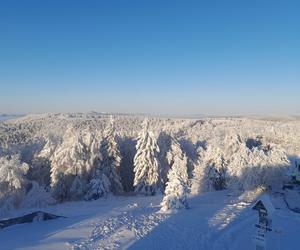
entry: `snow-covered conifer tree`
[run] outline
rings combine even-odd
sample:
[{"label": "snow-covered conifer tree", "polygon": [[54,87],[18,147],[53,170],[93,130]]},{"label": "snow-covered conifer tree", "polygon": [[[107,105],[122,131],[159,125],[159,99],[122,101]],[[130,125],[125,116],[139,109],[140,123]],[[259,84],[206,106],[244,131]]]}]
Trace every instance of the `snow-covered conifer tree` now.
[{"label": "snow-covered conifer tree", "polygon": [[158,158],[159,148],[157,144],[156,139],[151,131],[149,131],[149,120],[146,118],[142,124],[142,129],[138,137],[136,148],[137,152],[134,158],[134,182],[135,192],[147,195],[154,195],[159,189],[159,165]]},{"label": "snow-covered conifer tree", "polygon": [[169,157],[172,138],[172,136],[168,134],[164,131],[162,131],[161,133],[160,131],[157,141],[157,143],[160,150],[158,159],[160,164],[160,175],[162,186],[162,190],[166,189],[165,188],[165,186],[168,180],[167,176],[171,166],[168,159]]},{"label": "snow-covered conifer tree", "polygon": [[9,210],[18,207],[22,200],[22,199],[26,193],[26,185],[28,182],[26,177],[29,167],[26,163],[21,163],[18,155],[11,156],[5,156],[0,158],[0,210],[2,215]]},{"label": "snow-covered conifer tree", "polygon": [[51,164],[51,185],[53,189],[54,197],[59,197],[60,202],[66,199],[74,198],[76,199],[80,198],[84,195],[87,175],[86,170],[88,159],[88,153],[86,145],[84,144],[80,135],[73,127],[69,127],[66,132],[64,136],[63,141],[54,153]]},{"label": "snow-covered conifer tree", "polygon": [[188,190],[188,185],[187,162],[187,157],[183,153],[178,142],[173,138],[172,141],[170,150],[167,155],[167,159],[171,167],[168,174],[168,181],[166,185],[165,195],[161,203],[161,210],[166,211],[172,209],[188,208],[187,196]]},{"label": "snow-covered conifer tree", "polygon": [[100,159],[101,157],[99,149],[100,147],[100,134],[95,131],[90,130],[92,129],[87,129],[83,131],[83,140],[86,146],[87,146],[88,152],[87,172],[90,174],[92,172],[94,165],[96,159]]},{"label": "snow-covered conifer tree", "polygon": [[222,190],[226,188],[227,186],[227,172],[226,174],[227,169],[225,163],[225,161],[222,155],[219,155],[217,158],[208,163],[207,168],[207,178],[208,176],[210,182],[210,186],[213,187],[214,190]]},{"label": "snow-covered conifer tree", "polygon": [[2,193],[6,191],[7,190],[11,190],[15,189],[16,190],[21,188],[27,180],[26,179],[26,175],[29,169],[29,166],[25,163],[21,163],[19,159],[19,155],[12,155],[14,156],[10,156],[2,157],[0,159],[0,179],[1,187],[0,192]]},{"label": "snow-covered conifer tree", "polygon": [[34,157],[31,161],[29,170],[27,176],[29,180],[38,182],[40,186],[47,188],[49,188],[51,179],[50,177],[51,167],[51,163],[49,159],[48,158],[40,157]]},{"label": "snow-covered conifer tree", "polygon": [[104,135],[100,145],[100,156],[101,154],[100,164],[99,168],[102,173],[106,175],[110,182],[111,191],[116,194],[119,194],[123,192],[123,189],[120,176],[120,170],[121,156],[116,139],[116,134],[115,130],[114,121],[111,116],[110,122],[105,131],[104,130]]},{"label": "snow-covered conifer tree", "polygon": [[97,171],[96,175],[90,180],[89,185],[88,191],[85,197],[88,200],[97,199],[101,197],[106,197],[111,191],[111,186],[109,179],[106,177],[107,176],[99,171]]},{"label": "snow-covered conifer tree", "polygon": [[51,193],[46,191],[45,188],[40,185],[35,181],[31,181],[28,186],[29,186],[30,189],[28,191],[21,204],[21,207],[27,208],[32,207],[36,207],[34,208],[40,207],[44,207],[51,204],[54,204],[55,202],[54,198],[51,195]]},{"label": "snow-covered conifer tree", "polygon": [[246,190],[254,189],[260,186],[264,187],[273,186],[280,186],[284,179],[284,174],[289,163],[285,152],[275,145],[263,145],[263,143],[257,143],[257,146],[247,147],[245,140],[242,140],[240,135],[234,133],[230,133],[225,136],[224,141],[218,140],[214,140],[209,141],[208,146],[206,150],[202,149],[199,152],[199,163],[194,167],[192,186],[192,193],[197,193],[203,191],[217,190],[225,188],[233,189]]},{"label": "snow-covered conifer tree", "polygon": [[116,133],[113,119],[111,116],[109,124],[104,132],[103,138],[100,144],[100,148],[98,153],[93,152],[94,156],[92,175],[89,185],[89,190],[86,196],[87,199],[96,199],[100,197],[105,196],[110,192],[117,194],[121,194],[123,191],[123,187],[121,181],[120,174],[120,170],[121,156],[116,139]]},{"label": "snow-covered conifer tree", "polygon": [[221,150],[218,145],[209,145],[206,149],[200,148],[199,153],[198,151],[199,157],[198,164],[195,165],[193,173],[192,188],[192,193],[195,194],[201,192],[224,189],[227,185],[227,177],[225,160]]},{"label": "snow-covered conifer tree", "polygon": [[56,138],[51,134],[47,136],[45,140],[45,143],[42,149],[35,157],[38,158],[43,158],[51,160],[52,157],[58,144],[59,143],[57,138]]},{"label": "snow-covered conifer tree", "polygon": [[192,173],[191,188],[191,193],[195,195],[201,192],[206,191],[204,186],[206,174],[206,167],[203,158],[205,154],[205,149],[202,147],[201,147],[197,149],[198,153],[198,161],[194,164],[194,168]]},{"label": "snow-covered conifer tree", "polygon": [[254,150],[249,150],[248,163],[246,167],[241,172],[239,176],[239,182],[242,189],[247,190],[253,189],[261,186],[266,188],[271,187],[277,188],[281,188],[286,176],[287,167],[291,164],[290,163],[284,150],[280,147],[274,144],[265,146],[252,149]]}]

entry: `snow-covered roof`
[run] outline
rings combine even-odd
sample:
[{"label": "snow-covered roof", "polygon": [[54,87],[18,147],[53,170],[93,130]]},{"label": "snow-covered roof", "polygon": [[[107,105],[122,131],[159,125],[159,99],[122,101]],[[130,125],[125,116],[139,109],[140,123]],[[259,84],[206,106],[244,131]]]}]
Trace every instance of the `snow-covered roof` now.
[{"label": "snow-covered roof", "polygon": [[260,196],[259,198],[252,207],[252,209],[256,209],[254,208],[258,205],[257,204],[261,202],[267,211],[268,213],[268,215],[272,215],[275,211],[275,209],[270,199],[269,195],[263,194],[265,195]]}]

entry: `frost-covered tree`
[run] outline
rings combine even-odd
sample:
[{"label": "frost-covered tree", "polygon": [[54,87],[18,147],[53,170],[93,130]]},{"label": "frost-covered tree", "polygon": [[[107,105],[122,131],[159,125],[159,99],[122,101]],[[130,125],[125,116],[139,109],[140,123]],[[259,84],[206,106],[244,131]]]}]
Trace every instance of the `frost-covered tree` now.
[{"label": "frost-covered tree", "polygon": [[50,133],[45,139],[45,143],[42,149],[36,156],[36,158],[42,158],[51,160],[52,157],[58,144],[59,144],[59,140],[52,135]]},{"label": "frost-covered tree", "polygon": [[256,188],[260,186],[264,187],[273,186],[281,186],[285,176],[286,168],[289,164],[286,153],[279,147],[274,144],[269,144],[263,141],[263,137],[257,137],[254,144],[250,145],[246,143],[246,141],[241,139],[240,135],[228,135],[225,139],[225,154],[227,158],[227,170],[230,177],[228,181],[228,187],[232,189],[238,189],[247,190]]},{"label": "frost-covered tree", "polygon": [[110,194],[110,182],[108,178],[107,178],[100,167],[101,165],[101,159],[102,157],[100,151],[100,144],[97,140],[95,134],[90,134],[90,136],[86,137],[89,142],[88,144],[89,146],[89,179],[87,188],[87,192],[85,196],[85,199],[89,200],[94,199],[98,199],[101,197],[106,197],[109,192]]},{"label": "frost-covered tree", "polygon": [[214,188],[214,190],[222,190],[226,188],[227,186],[227,169],[225,163],[225,161],[222,155],[219,155],[215,160],[214,158],[211,162],[210,161],[206,167],[206,170],[209,183],[210,181],[210,186]]},{"label": "frost-covered tree", "polygon": [[157,142],[160,151],[159,154],[159,158],[158,158],[160,166],[160,174],[162,186],[162,190],[166,189],[165,188],[165,186],[168,180],[167,176],[171,166],[168,159],[169,157],[172,139],[172,136],[168,134],[164,131],[160,132],[158,137]]},{"label": "frost-covered tree", "polygon": [[267,188],[281,188],[283,183],[286,179],[287,168],[290,164],[286,153],[280,146],[273,144],[269,144],[267,145],[263,145],[259,148],[254,148],[249,155],[248,163],[246,168],[239,174],[239,178],[240,186],[244,189],[252,189],[261,186]]},{"label": "frost-covered tree", "polygon": [[227,182],[226,164],[222,152],[219,147],[208,145],[207,149],[201,148],[199,150],[199,157],[198,164],[194,168],[193,175],[192,186],[191,190],[193,194],[198,194],[196,193],[206,191],[219,190],[224,189],[227,185],[226,180]]},{"label": "frost-covered tree", "polygon": [[100,144],[100,133],[97,131],[93,131],[91,128],[87,129],[82,132],[83,136],[83,141],[87,147],[88,151],[87,171],[90,175],[92,171],[95,164],[95,160],[99,160],[101,157],[100,150],[99,152]]},{"label": "frost-covered tree", "polygon": [[187,208],[188,206],[187,198],[188,188],[187,160],[187,157],[183,153],[178,142],[174,139],[172,139],[171,146],[170,150],[167,155],[167,159],[171,167],[168,174],[168,180],[165,191],[165,195],[161,203],[161,211],[165,211],[173,209]]},{"label": "frost-covered tree", "polygon": [[113,119],[111,116],[109,124],[104,131],[103,138],[100,144],[100,148],[98,153],[94,152],[94,157],[92,175],[89,185],[89,190],[86,199],[96,199],[100,197],[105,196],[110,192],[117,194],[121,194],[123,191],[123,187],[121,181],[120,174],[120,170],[121,156],[116,139],[116,133]]},{"label": "frost-covered tree", "polygon": [[19,155],[12,155],[14,156],[1,157],[0,160],[0,179],[1,189],[0,189],[2,193],[6,191],[7,190],[15,190],[19,189],[26,183],[27,179],[26,180],[26,175],[29,169],[29,165],[25,163],[21,163],[19,159]]},{"label": "frost-covered tree", "polygon": [[238,190],[247,190],[254,189],[260,186],[264,187],[273,186],[280,186],[285,179],[284,174],[289,163],[286,153],[276,145],[257,143],[255,145],[247,146],[246,141],[242,139],[240,135],[232,133],[225,136],[224,140],[220,140],[219,138],[210,141],[206,150],[204,149],[199,150],[199,163],[194,167],[193,178],[192,192],[195,193],[212,190],[217,190],[226,188]]},{"label": "frost-covered tree", "polygon": [[159,148],[153,133],[149,129],[149,120],[146,118],[142,124],[142,129],[138,137],[136,148],[136,154],[134,158],[134,182],[135,192],[147,195],[154,195],[158,191],[160,187],[159,178],[159,165],[158,158]]},{"label": "frost-covered tree", "polygon": [[72,175],[64,174],[63,172],[59,171],[58,170],[55,174],[55,182],[52,183],[52,194],[55,199],[59,202],[62,202],[68,199],[70,199],[70,188],[74,179],[74,176]]},{"label": "frost-covered tree", "polygon": [[[0,214],[4,214],[16,208],[25,207],[38,207],[47,205],[53,203],[54,201],[49,192],[35,180],[28,179],[29,168],[30,169],[29,165],[20,161],[19,155],[14,155],[10,156],[0,157]],[[36,176],[38,181],[39,176]]]},{"label": "frost-covered tree", "polygon": [[116,139],[116,134],[113,117],[110,117],[110,122],[105,131],[104,130],[104,135],[100,147],[100,154],[101,156],[99,168],[104,175],[108,178],[110,182],[111,190],[114,194],[119,194],[123,192],[123,187],[121,181],[120,174],[120,170],[121,156]]},{"label": "frost-covered tree", "polygon": [[[73,127],[69,127],[66,132],[63,138],[63,141],[60,145],[55,151],[52,158],[51,167],[51,185],[53,192],[54,197],[62,201],[66,199],[77,199],[83,197],[85,193],[87,174],[88,151],[86,145],[83,143],[81,135]],[[63,189],[62,186],[66,186]]]},{"label": "frost-covered tree", "polygon": [[51,195],[51,193],[46,191],[45,188],[40,185],[39,184],[39,183],[35,181],[31,181],[27,187],[28,191],[26,194],[26,195],[22,201],[21,206],[23,208],[29,208],[33,207],[35,208],[40,207],[44,207],[48,205],[56,203],[55,202],[55,201]]},{"label": "frost-covered tree", "polygon": [[43,187],[48,188],[50,187],[50,183],[51,179],[50,177],[51,167],[51,163],[49,159],[47,158],[41,157],[37,157],[35,156],[32,160],[30,164],[30,167],[27,175],[28,179],[32,181],[36,181],[39,185]]},{"label": "frost-covered tree", "polygon": [[56,148],[59,143],[59,139],[52,135],[53,134],[48,134],[43,140],[44,144],[41,150],[35,153],[32,158],[28,163],[29,164],[28,179],[31,181],[35,181],[42,187],[49,189],[50,187],[51,180],[50,176],[51,170],[51,160]]},{"label": "frost-covered tree", "polygon": [[12,209],[18,207],[22,200],[22,199],[26,193],[26,186],[28,182],[26,177],[29,167],[26,163],[21,163],[18,155],[14,155],[12,156],[0,157],[0,209],[2,213]]},{"label": "frost-covered tree", "polygon": [[[199,160],[195,163],[194,168],[192,173],[191,186],[191,194],[195,195],[199,193],[207,191],[204,184],[206,173],[205,165],[201,159],[200,161],[200,152],[199,154]],[[200,149],[201,151],[205,149]]]},{"label": "frost-covered tree", "polygon": [[89,188],[87,193],[85,197],[88,200],[97,199],[101,197],[106,197],[111,191],[111,184],[109,180],[106,176],[105,174],[99,172],[99,173],[94,176],[90,181],[89,184]]}]

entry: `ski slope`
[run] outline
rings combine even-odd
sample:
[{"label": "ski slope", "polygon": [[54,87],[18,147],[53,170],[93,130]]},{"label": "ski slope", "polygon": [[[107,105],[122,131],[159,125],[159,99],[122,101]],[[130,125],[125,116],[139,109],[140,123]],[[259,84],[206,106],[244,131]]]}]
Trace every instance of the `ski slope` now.
[{"label": "ski slope", "polygon": [[[257,213],[251,209],[251,203],[257,198],[258,194],[254,193],[235,194],[228,191],[219,191],[206,193],[189,199],[191,208],[168,214],[159,212],[159,206],[162,196],[150,197],[113,197],[90,202],[72,202],[49,207],[43,210],[68,217],[54,220],[14,226],[0,230],[1,250],[16,249],[33,249],[37,250],[66,249],[82,250],[91,249],[209,249],[215,250],[222,249],[242,249],[249,250],[254,248],[251,239],[255,232],[254,225],[257,219]],[[268,249],[278,249],[279,243],[285,249],[296,249],[300,219],[299,215],[288,210],[281,195],[272,195],[272,201],[276,209],[273,220],[273,228],[282,230],[282,234],[271,232],[268,236]],[[30,212],[27,210],[21,210],[18,215]]]}]

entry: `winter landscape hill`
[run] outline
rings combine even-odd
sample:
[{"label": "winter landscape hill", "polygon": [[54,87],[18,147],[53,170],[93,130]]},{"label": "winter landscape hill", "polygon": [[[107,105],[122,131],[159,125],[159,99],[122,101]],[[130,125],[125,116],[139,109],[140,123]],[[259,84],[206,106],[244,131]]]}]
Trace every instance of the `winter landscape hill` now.
[{"label": "winter landscape hill", "polygon": [[[245,249],[254,249],[251,239],[255,231],[256,214],[251,209],[252,203],[264,193],[268,193],[276,209],[274,224],[283,231],[282,236],[275,232],[270,233],[270,249],[277,249],[279,244],[285,244],[290,250],[297,238],[296,233],[300,217],[286,206],[281,188],[289,180],[289,172],[300,157],[300,120],[296,117],[269,118],[253,117],[221,117],[194,119],[152,117],[148,118],[138,115],[112,115],[93,112],[94,113],[54,113],[29,115],[0,122],[0,215],[2,220],[40,210],[66,217],[51,221],[38,222],[13,226],[0,230],[1,249],[185,249],[238,249],[242,241]],[[20,235],[18,241],[13,240],[16,234]],[[292,200],[297,204],[297,196]]]}]

